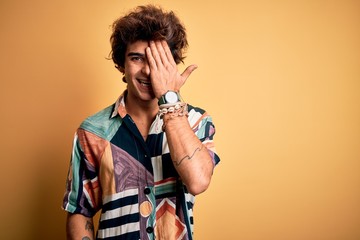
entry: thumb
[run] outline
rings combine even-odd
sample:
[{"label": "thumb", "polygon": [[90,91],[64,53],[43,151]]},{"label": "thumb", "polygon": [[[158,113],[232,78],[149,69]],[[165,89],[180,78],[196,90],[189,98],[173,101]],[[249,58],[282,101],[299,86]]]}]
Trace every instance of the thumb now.
[{"label": "thumb", "polygon": [[198,66],[194,64],[189,66],[188,66],[181,75],[183,79],[183,81],[187,81],[186,80],[194,70],[198,68]]}]

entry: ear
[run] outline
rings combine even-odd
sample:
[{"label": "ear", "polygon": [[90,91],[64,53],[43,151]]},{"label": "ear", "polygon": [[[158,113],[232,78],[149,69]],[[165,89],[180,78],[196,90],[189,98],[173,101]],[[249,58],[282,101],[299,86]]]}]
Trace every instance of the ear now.
[{"label": "ear", "polygon": [[125,74],[125,70],[124,67],[119,66],[118,68],[121,73],[124,74]]}]

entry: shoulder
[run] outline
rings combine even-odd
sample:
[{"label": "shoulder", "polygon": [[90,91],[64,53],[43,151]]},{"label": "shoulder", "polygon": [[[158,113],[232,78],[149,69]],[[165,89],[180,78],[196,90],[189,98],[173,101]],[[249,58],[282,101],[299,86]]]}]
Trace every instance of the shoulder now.
[{"label": "shoulder", "polygon": [[212,140],[212,137],[215,133],[215,127],[212,118],[208,113],[208,112],[201,108],[192,106],[193,105],[188,105],[188,120],[191,127],[199,139],[203,141],[208,140]]},{"label": "shoulder", "polygon": [[115,117],[111,117],[114,110],[115,104],[113,104],[96,113],[86,118],[81,124],[79,128],[92,133],[104,139],[110,140],[117,130],[121,124],[122,120],[117,114]]},{"label": "shoulder", "polygon": [[207,112],[203,109],[199,107],[194,106],[190,104],[187,105],[188,107],[189,114],[191,112],[193,115],[194,113],[201,114],[201,115]]},{"label": "shoulder", "polygon": [[195,124],[196,122],[203,121],[210,121],[211,123],[212,119],[210,115],[209,115],[207,111],[202,108],[198,107],[188,104],[188,113],[189,117],[188,118],[190,123],[192,123],[191,125]]}]

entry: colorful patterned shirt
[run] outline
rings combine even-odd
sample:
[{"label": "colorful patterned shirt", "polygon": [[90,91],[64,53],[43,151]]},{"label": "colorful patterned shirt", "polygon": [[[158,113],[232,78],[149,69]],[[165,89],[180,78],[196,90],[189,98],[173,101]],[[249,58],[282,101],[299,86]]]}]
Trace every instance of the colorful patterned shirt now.
[{"label": "colorful patterned shirt", "polygon": [[[124,92],[115,103],[87,119],[81,124],[74,137],[73,148],[66,188],[63,203],[63,208],[70,213],[78,213],[88,217],[93,217],[97,211],[101,210],[99,225],[97,232],[97,239],[142,239],[173,239],[188,240],[193,239],[193,214],[194,196],[187,191],[172,163],[165,133],[161,130],[163,122],[157,115],[151,126],[147,139],[144,140],[134,122],[125,109]],[[189,105],[188,109],[189,113],[188,120],[194,132],[208,150],[215,166],[220,160],[215,151],[213,140],[215,129],[210,116],[203,110]]]}]

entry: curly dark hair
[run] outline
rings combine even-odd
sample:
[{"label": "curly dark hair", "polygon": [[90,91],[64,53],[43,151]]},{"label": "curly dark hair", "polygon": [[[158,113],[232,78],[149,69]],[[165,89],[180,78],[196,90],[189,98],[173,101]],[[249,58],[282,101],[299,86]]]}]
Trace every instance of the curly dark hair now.
[{"label": "curly dark hair", "polygon": [[140,6],[128,14],[118,19],[113,23],[112,28],[113,31],[110,40],[112,49],[110,54],[112,59],[115,64],[116,68],[124,67],[125,55],[126,49],[128,45],[139,40],[147,41],[154,40],[166,40],[169,46],[175,61],[177,65],[184,60],[185,56],[183,55],[188,46],[186,31],[185,27],[181,23],[179,19],[172,11],[168,12],[163,11],[161,8],[153,5],[147,5],[145,6]]}]

